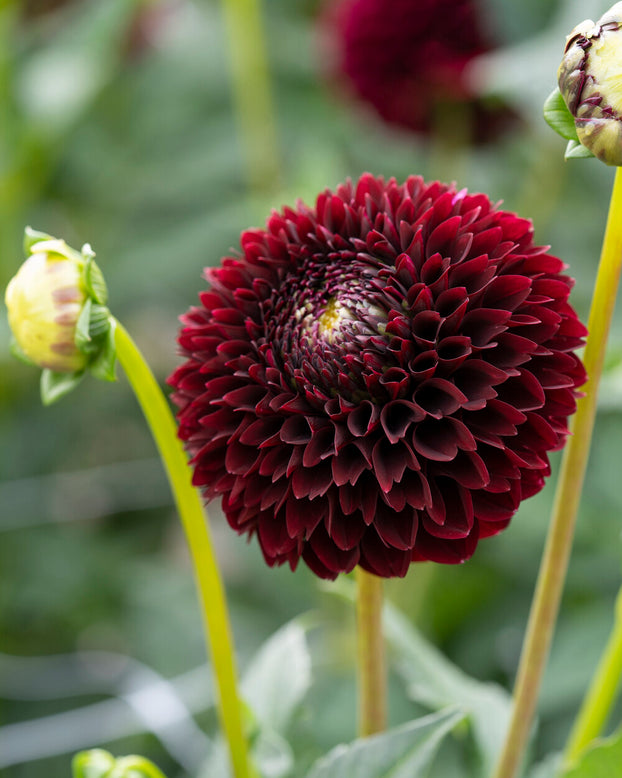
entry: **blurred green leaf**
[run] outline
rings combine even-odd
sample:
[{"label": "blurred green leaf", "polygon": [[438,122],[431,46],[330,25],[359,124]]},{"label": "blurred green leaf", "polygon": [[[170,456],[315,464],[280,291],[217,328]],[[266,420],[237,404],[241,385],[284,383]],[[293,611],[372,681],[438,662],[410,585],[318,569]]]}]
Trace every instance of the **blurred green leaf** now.
[{"label": "blurred green leaf", "polygon": [[482,774],[490,774],[496,762],[510,718],[511,699],[508,693],[497,684],[481,682],[470,677],[454,665],[437,649],[427,642],[399,612],[389,605],[385,608],[384,615],[386,636],[392,649],[397,670],[407,684],[407,690],[412,699],[437,709],[452,705],[458,705],[464,710],[471,724],[482,766]]},{"label": "blurred green leaf", "polygon": [[587,148],[577,140],[571,139],[573,140],[569,140],[565,152],[565,159],[591,158],[595,155]]},{"label": "blurred green leaf", "polygon": [[44,369],[41,374],[40,390],[42,403],[47,406],[53,404],[72,391],[83,379],[85,374],[84,371],[73,373],[65,373]]},{"label": "blurred green leaf", "polygon": [[242,681],[241,692],[261,727],[266,727],[283,734],[311,684],[311,659],[306,637],[307,630],[302,619],[296,619],[277,631],[264,645],[253,660]]},{"label": "blurred green leaf", "polygon": [[442,739],[466,716],[460,709],[452,708],[422,718],[375,736],[357,740],[349,745],[340,745],[318,761],[309,772],[307,778],[343,778],[352,776],[358,778],[417,778],[427,774]]},{"label": "blurred green leaf", "polygon": [[112,382],[116,381],[116,370],[117,352],[115,338],[116,321],[111,316],[108,320],[109,326],[99,353],[93,362],[88,366],[88,370],[92,375],[100,380]]},{"label": "blurred green leaf", "polygon": [[[295,619],[277,631],[259,650],[242,679],[241,694],[247,705],[251,723],[252,755],[264,778],[279,778],[290,774],[294,766],[293,752],[285,737],[292,719],[311,685],[311,659],[306,637],[310,624],[308,616]],[[201,770],[200,775],[206,778],[213,776],[224,778],[230,774],[224,745],[221,740],[216,746]]]},{"label": "blurred green leaf", "polygon": [[574,119],[564,100],[558,87],[556,88],[545,101],[543,111],[545,120],[550,127],[562,137],[570,141],[574,141],[579,144]]},{"label": "blurred green leaf", "polygon": [[620,774],[622,763],[622,730],[607,739],[599,739],[593,742],[573,766],[564,770],[558,778],[613,778]]}]

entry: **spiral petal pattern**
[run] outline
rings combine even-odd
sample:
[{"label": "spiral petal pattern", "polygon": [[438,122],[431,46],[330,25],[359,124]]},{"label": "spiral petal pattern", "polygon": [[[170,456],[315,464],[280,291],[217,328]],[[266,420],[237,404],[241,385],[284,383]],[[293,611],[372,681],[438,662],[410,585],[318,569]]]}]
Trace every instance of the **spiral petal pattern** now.
[{"label": "spiral petal pattern", "polygon": [[301,203],[271,214],[265,229],[248,230],[241,235],[241,253],[206,271],[210,287],[183,317],[179,341],[185,360],[169,379],[178,408],[179,433],[192,457],[195,484],[210,498],[221,495],[224,513],[235,531],[256,536],[268,564],[297,564],[301,557],[319,577],[331,578],[358,565],[382,577],[404,576],[413,560],[459,563],[471,557],[479,540],[505,528],[522,500],[539,491],[550,471],[547,452],[562,448],[584,370],[574,352],[586,333],[568,301],[572,284],[561,261],[533,243],[532,223],[497,208],[486,196],[412,176],[403,185],[367,174],[319,196],[313,208]]}]

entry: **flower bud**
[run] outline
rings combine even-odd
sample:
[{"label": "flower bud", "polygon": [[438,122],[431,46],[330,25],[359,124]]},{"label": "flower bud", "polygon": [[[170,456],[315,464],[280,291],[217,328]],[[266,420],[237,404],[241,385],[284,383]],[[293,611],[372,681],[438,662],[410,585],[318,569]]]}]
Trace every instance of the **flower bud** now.
[{"label": "flower bud", "polygon": [[617,3],[595,23],[591,20],[587,20],[576,26],[567,38],[564,56],[558,71],[558,82],[560,91],[569,110],[574,118],[577,136],[582,145],[607,165],[622,166],[622,2]]},{"label": "flower bud", "polygon": [[39,250],[28,257],[7,287],[5,298],[10,326],[17,343],[26,357],[38,366],[58,372],[74,372],[84,369],[89,357],[76,346],[75,336],[78,319],[88,296],[83,279],[84,262],[70,255],[62,241],[47,241],[37,244]]},{"label": "flower bud", "polygon": [[41,377],[41,390],[43,403],[50,404],[66,394],[77,385],[87,372],[102,380],[114,381],[116,356],[115,321],[106,306],[107,290],[102,274],[93,259],[94,254],[87,243],[79,253],[62,241],[27,228],[25,236],[25,246],[28,257],[7,287],[5,298],[9,322],[14,338],[12,349],[16,356],[43,369]]}]

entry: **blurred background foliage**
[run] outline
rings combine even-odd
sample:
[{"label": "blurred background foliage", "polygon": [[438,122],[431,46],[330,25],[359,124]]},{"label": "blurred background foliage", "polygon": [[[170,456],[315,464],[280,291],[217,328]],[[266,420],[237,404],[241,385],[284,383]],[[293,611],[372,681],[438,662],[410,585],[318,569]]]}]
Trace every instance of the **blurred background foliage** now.
[{"label": "blurred background foliage", "polygon": [[[510,102],[521,121],[492,145],[449,151],[436,141],[385,126],[367,109],[350,101],[335,82],[322,43],[322,7],[317,0],[263,0],[264,23],[275,112],[279,173],[250,188],[232,97],[227,38],[221,5],[215,0],[0,0],[0,288],[4,287],[21,262],[21,237],[25,223],[75,244],[92,243],[110,289],[111,309],[135,336],[162,382],[176,364],[176,320],[202,289],[201,270],[235,247],[242,228],[261,224],[271,208],[306,199],[366,170],[401,179],[412,173],[455,181],[533,219],[537,239],[566,261],[577,280],[573,301],[585,321],[595,273],[613,172],[592,161],[564,163],[562,142],[543,123],[540,106],[552,88],[566,33],[585,16],[599,17],[609,4],[592,0],[482,0],[482,10],[501,47],[478,64],[475,74],[485,88]],[[196,724],[213,733],[215,718],[195,595],[184,543],[154,448],[123,375],[113,387],[89,380],[60,404],[43,410],[38,399],[37,373],[11,359],[5,312],[0,318],[0,775],[4,778],[68,776],[71,752],[98,745],[118,753],[141,752],[172,777],[197,774],[209,746]],[[414,625],[467,674],[511,687],[554,491],[553,477],[544,492],[525,503],[505,534],[482,543],[472,561],[461,567],[414,566],[405,580],[389,582],[388,595]],[[542,696],[533,759],[560,748],[607,634],[620,575],[622,495],[618,484],[622,426],[622,310],[616,319],[570,574]],[[321,610],[326,627],[310,635],[312,686],[291,725],[291,741],[302,765],[355,733],[352,619],[349,606],[305,570],[267,569],[256,546],[232,535],[214,505],[210,515],[229,594],[240,666],[245,669],[261,643],[288,620],[313,609]],[[396,673],[391,681],[391,723],[404,721],[423,711],[408,700]],[[461,747],[443,749],[441,774],[450,778]]]}]

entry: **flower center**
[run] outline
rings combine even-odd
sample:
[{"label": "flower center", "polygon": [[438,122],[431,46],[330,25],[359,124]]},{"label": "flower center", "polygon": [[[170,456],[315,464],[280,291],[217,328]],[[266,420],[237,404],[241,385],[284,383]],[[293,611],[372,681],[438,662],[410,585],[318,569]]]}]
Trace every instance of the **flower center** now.
[{"label": "flower center", "polygon": [[314,256],[301,263],[299,271],[284,279],[283,286],[275,292],[264,311],[265,337],[274,356],[293,388],[302,392],[311,385],[330,395],[336,392],[351,397],[367,391],[364,375],[367,363],[363,355],[370,351],[385,352],[384,336],[390,304],[384,296],[385,280],[378,277],[378,270],[385,265],[380,262],[360,260],[354,256],[340,256],[327,261],[325,257]]},{"label": "flower center", "polygon": [[318,322],[318,334],[331,344],[334,342],[336,332],[340,329],[342,324],[347,320],[354,320],[355,317],[350,309],[342,304],[336,297],[331,297],[324,311],[320,316]]}]

